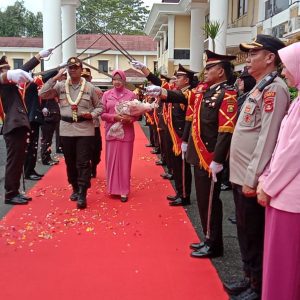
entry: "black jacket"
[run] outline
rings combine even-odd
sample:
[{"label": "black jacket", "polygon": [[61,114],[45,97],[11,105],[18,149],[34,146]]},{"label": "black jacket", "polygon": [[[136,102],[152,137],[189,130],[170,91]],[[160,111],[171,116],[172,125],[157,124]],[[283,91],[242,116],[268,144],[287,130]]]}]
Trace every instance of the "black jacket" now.
[{"label": "black jacket", "polygon": [[[26,127],[30,129],[29,121],[26,108],[24,104],[21,96],[19,92],[18,87],[14,84],[2,84],[0,87],[0,95],[5,115],[5,119],[3,127],[3,133],[4,135],[9,133],[13,130],[20,127]],[[37,66],[41,62],[36,58],[34,57],[25,64],[20,68],[25,71],[28,72]]]}]

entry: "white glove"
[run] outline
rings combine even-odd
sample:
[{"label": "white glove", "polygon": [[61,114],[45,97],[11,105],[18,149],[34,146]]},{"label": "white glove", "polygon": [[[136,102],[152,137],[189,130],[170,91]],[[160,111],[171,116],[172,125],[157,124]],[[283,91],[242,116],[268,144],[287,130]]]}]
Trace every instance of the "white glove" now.
[{"label": "white glove", "polygon": [[150,85],[152,86],[146,87],[146,91],[149,96],[156,97],[161,95],[162,89],[160,86]]},{"label": "white glove", "polygon": [[185,155],[187,151],[187,145],[189,145],[185,142],[182,142],[181,145],[182,157],[183,161],[185,159]]},{"label": "white glove", "polygon": [[186,152],[187,150],[187,145],[189,145],[185,142],[182,142],[181,147],[182,152]]},{"label": "white glove", "polygon": [[139,70],[142,70],[143,68],[147,68],[147,66],[141,62],[133,60],[134,61],[131,61],[132,66],[135,68]]},{"label": "white glove", "polygon": [[7,73],[7,79],[10,81],[12,81],[18,84],[24,83],[30,81],[30,82],[34,80],[33,79],[30,75],[29,73],[25,72],[26,71],[19,69],[15,69],[17,70],[8,70]]},{"label": "white glove", "polygon": [[39,52],[40,57],[43,58],[47,57],[52,53],[53,49],[54,48],[50,48],[48,49],[44,49]]},{"label": "white glove", "polygon": [[217,163],[213,161],[212,161],[209,167],[210,167],[211,175],[212,173],[212,178],[214,182],[217,182],[217,177],[216,175],[223,170],[223,165],[219,163]]},{"label": "white glove", "polygon": [[45,106],[42,110],[43,116],[48,116],[49,115],[49,111]]}]

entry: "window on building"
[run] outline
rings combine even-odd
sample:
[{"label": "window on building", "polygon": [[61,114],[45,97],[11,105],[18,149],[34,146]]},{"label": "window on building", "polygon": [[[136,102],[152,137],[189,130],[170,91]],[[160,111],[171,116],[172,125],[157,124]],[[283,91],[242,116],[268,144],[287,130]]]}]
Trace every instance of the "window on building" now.
[{"label": "window on building", "polygon": [[248,12],[248,0],[239,0],[238,3],[238,18],[244,15]]},{"label": "window on building", "polygon": [[283,36],[286,32],[285,31],[285,24],[281,24],[272,28],[272,36],[279,38],[282,38]]},{"label": "window on building", "polygon": [[106,60],[99,60],[98,63],[98,68],[100,72],[104,72],[107,73],[108,71],[108,61]]},{"label": "window on building", "polygon": [[190,50],[188,49],[174,49],[174,59],[190,59]]},{"label": "window on building", "polygon": [[273,16],[274,15],[279,13],[286,9],[288,9],[289,5],[289,0],[267,0],[265,3],[265,19],[267,19]]},{"label": "window on building", "polygon": [[22,67],[21,66],[25,63],[23,63],[23,59],[13,59],[13,67],[14,69],[18,69]]},{"label": "window on building", "polygon": [[288,8],[289,8],[289,0],[273,0],[274,10],[274,14],[276,14]]}]

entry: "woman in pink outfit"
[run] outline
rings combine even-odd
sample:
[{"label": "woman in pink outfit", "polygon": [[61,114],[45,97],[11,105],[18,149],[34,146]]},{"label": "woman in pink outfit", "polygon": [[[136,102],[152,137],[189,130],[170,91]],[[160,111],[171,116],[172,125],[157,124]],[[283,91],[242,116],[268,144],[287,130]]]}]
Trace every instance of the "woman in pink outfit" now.
[{"label": "woman in pink outfit", "polygon": [[[262,206],[266,206],[266,216],[263,271],[263,283],[262,300],[300,300],[300,162],[300,96],[293,101],[287,114],[282,122],[276,146],[269,166],[260,179],[260,183],[258,189],[258,201]],[[300,89],[300,44],[299,42],[279,50],[279,55],[284,65],[283,74],[287,81],[288,85]]]},{"label": "woman in pink outfit", "polygon": [[[121,70],[117,70],[112,73],[113,79],[112,77],[113,88],[105,92],[104,93],[102,99],[104,106],[104,112],[101,116],[102,120],[105,121],[106,151],[106,170],[107,190],[110,195],[120,195],[122,203],[128,201],[128,196],[130,189],[130,178],[133,149],[133,145],[135,136],[133,123],[136,119],[132,117],[124,115],[120,115],[116,113],[115,108],[116,105],[121,102],[135,99],[137,95],[125,88],[126,78],[125,73]],[[123,138],[111,136],[109,132],[110,127],[117,122],[121,122],[124,130],[124,134]]]}]

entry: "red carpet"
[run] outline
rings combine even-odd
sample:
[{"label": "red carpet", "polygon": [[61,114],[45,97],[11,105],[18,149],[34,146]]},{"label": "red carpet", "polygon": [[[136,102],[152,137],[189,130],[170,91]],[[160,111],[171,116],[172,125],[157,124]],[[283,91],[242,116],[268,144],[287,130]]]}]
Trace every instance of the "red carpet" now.
[{"label": "red carpet", "polygon": [[98,167],[98,178],[92,180],[92,186],[88,194],[88,209],[81,211],[75,210],[75,203],[68,200],[70,189],[67,183],[64,162],[52,168],[46,175],[29,193],[34,199],[28,206],[14,207],[0,223],[0,299],[7,300],[46,300],[51,299],[66,300],[70,299],[141,300],[224,299],[228,299],[223,289],[217,274],[210,261],[190,258],[189,243],[198,240],[183,207],[169,207],[165,195],[174,193],[170,183],[160,178],[161,168],[154,165],[155,156],[149,154],[149,148],[144,147],[147,141],[140,127],[136,124],[136,136],[132,174],[132,190],[128,203],[121,203],[119,199],[109,198],[105,192],[103,161]]}]

